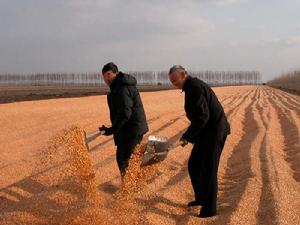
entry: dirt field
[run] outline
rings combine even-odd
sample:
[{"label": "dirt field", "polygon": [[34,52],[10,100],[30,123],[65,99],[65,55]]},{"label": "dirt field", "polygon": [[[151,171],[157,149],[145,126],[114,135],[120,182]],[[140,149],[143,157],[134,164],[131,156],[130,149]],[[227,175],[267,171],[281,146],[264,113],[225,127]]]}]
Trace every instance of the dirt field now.
[{"label": "dirt field", "polygon": [[[214,89],[224,107],[232,128],[232,132],[227,141],[221,159],[219,173],[219,188],[218,217],[202,219],[195,217],[199,212],[199,208],[187,209],[186,204],[194,198],[187,170],[187,162],[192,146],[188,145],[183,149],[179,147],[171,151],[164,162],[143,169],[137,180],[131,177],[130,181],[134,181],[134,188],[125,193],[120,191],[120,179],[115,159],[115,148],[111,137],[100,137],[89,144],[90,152],[86,153],[82,146],[77,148],[76,141],[80,142],[80,129],[61,131],[74,125],[85,130],[88,135],[93,135],[101,124],[109,125],[108,110],[105,96],[94,96],[75,98],[65,98],[5,104],[0,104],[0,124],[1,128],[0,143],[0,224],[176,224],[180,225],[193,224],[244,224],[282,224],[295,225],[300,224],[300,97],[264,86],[245,86],[241,87],[226,87]],[[166,136],[176,141],[189,124],[183,110],[183,94],[178,90],[141,93],[151,134]]]},{"label": "dirt field", "polygon": [[[17,102],[22,101],[29,101],[36,100],[53,99],[62,98],[77,97],[90,96],[101,95],[105,94],[109,91],[107,86],[50,86],[4,86],[0,85],[0,104],[7,103]],[[151,91],[158,91],[162,90],[175,89],[169,86],[152,86],[142,85],[144,86],[139,86],[139,90],[146,92]]]}]

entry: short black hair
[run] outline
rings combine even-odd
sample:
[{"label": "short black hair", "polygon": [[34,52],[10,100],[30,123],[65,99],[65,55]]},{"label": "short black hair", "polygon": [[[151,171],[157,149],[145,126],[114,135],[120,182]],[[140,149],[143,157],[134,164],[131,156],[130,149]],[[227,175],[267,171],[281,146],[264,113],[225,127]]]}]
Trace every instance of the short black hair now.
[{"label": "short black hair", "polygon": [[118,73],[118,68],[116,64],[112,62],[111,62],[107,63],[107,64],[103,66],[102,70],[102,74],[106,73],[108,71],[112,71],[114,73]]}]

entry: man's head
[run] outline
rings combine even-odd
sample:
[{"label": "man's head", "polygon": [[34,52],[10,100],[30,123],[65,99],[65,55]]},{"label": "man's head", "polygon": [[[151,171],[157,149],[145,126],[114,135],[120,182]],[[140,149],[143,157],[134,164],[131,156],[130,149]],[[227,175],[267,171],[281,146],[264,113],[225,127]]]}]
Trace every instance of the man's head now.
[{"label": "man's head", "polygon": [[178,89],[182,89],[185,82],[187,78],[187,73],[185,69],[180,65],[175,65],[171,67],[169,71],[169,78],[172,84],[178,88]]},{"label": "man's head", "polygon": [[110,62],[103,66],[102,72],[103,78],[105,82],[108,86],[110,86],[112,82],[116,77],[118,73],[118,69],[117,65],[116,65],[112,62]]}]

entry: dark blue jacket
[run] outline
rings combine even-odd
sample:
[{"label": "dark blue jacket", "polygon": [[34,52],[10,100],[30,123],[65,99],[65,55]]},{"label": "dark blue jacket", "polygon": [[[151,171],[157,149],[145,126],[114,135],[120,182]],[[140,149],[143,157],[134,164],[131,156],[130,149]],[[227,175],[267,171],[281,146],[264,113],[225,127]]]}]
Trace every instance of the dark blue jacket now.
[{"label": "dark blue jacket", "polygon": [[185,93],[185,104],[184,106],[187,118],[189,119],[191,123],[187,130],[182,137],[189,142],[202,144],[211,143],[218,140],[223,140],[224,136],[230,134],[230,126],[228,122],[222,106],[219,101],[212,89],[205,83],[199,79],[188,76],[188,77],[182,89]]},{"label": "dark blue jacket", "polygon": [[133,76],[119,72],[116,78],[115,78],[110,86],[110,92],[107,96],[107,99],[110,111],[110,118],[112,125],[115,143],[117,145],[121,144],[125,140],[136,137],[144,134],[148,131],[148,127],[144,110],[142,102],[140,96],[139,92],[136,87],[137,83],[136,79]]}]

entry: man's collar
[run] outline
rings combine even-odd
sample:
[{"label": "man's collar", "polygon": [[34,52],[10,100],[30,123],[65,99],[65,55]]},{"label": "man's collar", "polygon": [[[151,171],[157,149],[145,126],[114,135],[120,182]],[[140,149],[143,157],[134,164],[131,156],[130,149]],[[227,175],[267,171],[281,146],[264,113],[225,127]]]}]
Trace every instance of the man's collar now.
[{"label": "man's collar", "polygon": [[182,88],[182,89],[181,93],[185,91],[188,86],[191,79],[191,76],[188,75],[186,79]]},{"label": "man's collar", "polygon": [[118,81],[120,78],[122,74],[121,72],[118,72],[116,76],[113,80],[110,86],[110,89],[113,89],[115,87],[113,86],[117,86],[115,85],[119,82]]}]

